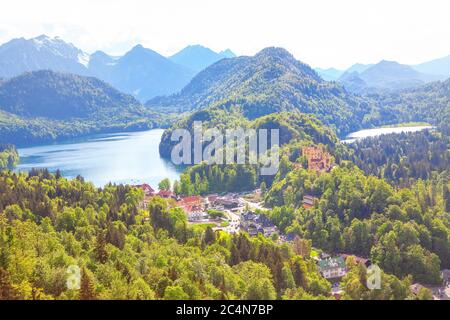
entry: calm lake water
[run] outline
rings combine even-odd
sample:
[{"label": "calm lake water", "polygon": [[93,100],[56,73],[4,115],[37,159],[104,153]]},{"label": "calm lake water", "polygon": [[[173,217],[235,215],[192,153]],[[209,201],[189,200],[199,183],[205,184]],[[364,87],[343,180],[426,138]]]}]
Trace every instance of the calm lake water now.
[{"label": "calm lake water", "polygon": [[349,134],[343,142],[347,143],[351,143],[357,140],[369,137],[373,137],[385,134],[414,132],[421,131],[427,129],[431,129],[434,127],[428,126],[414,126],[410,127],[404,126],[406,127],[398,127],[382,128],[368,129],[359,131]]},{"label": "calm lake water", "polygon": [[81,175],[88,181],[92,182],[98,187],[103,186],[109,182],[116,183],[126,183],[130,184],[147,183],[156,189],[158,182],[167,177],[172,181],[179,178],[180,171],[170,163],[160,158],[158,148],[163,131],[158,129],[142,132],[137,132],[110,134],[96,135],[80,139],[75,142],[70,142],[23,148],[18,149],[20,157],[20,163],[16,170],[27,171],[33,168],[47,168],[53,172],[59,169],[65,177],[72,178]]}]

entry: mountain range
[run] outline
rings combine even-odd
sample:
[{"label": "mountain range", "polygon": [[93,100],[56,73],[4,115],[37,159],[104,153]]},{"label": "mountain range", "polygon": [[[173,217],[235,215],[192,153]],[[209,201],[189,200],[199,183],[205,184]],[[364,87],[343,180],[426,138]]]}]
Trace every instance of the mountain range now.
[{"label": "mountain range", "polygon": [[430,74],[438,75],[442,75],[448,77],[450,77],[450,55],[439,59],[432,60],[427,62],[412,66],[414,69],[420,72]]},{"label": "mountain range", "polygon": [[230,50],[217,53],[207,48],[199,46],[188,47],[169,58],[165,57],[150,49],[145,48],[141,45],[137,45],[121,57],[114,57],[100,51],[89,54],[58,38],[51,38],[44,35],[30,39],[21,38],[12,40],[0,46],[0,78],[11,78],[26,72],[48,69],[53,71],[66,72],[86,76],[94,76],[109,83],[121,91],[131,94],[142,102],[156,96],[172,94],[182,89],[192,78],[201,69],[223,58],[235,56]]},{"label": "mountain range", "polygon": [[[177,93],[185,87],[195,75],[209,66],[225,58],[234,58],[235,54],[228,49],[217,53],[210,49],[199,45],[192,45],[169,57],[165,57],[154,51],[138,45],[122,56],[111,56],[101,51],[89,54],[57,37],[53,38],[44,35],[30,39],[21,38],[12,40],[0,46],[0,79],[12,78],[26,72],[41,70],[45,69],[76,74],[86,76],[94,76],[133,96],[143,102],[159,96],[171,95]],[[410,87],[450,77],[450,56],[411,66],[404,65],[384,60],[376,64],[355,64],[346,70],[339,70],[334,68],[324,69],[315,69],[322,78],[328,81],[341,81],[348,90],[358,93],[374,89],[383,89],[396,90]]]},{"label": "mountain range", "polygon": [[97,52],[92,55],[88,66],[90,74],[99,78],[111,84],[121,91],[131,94],[140,100],[144,101],[156,96],[170,94],[181,90],[191,79],[196,73],[181,65],[175,63],[165,57],[150,49],[145,48],[141,45],[137,45],[123,56],[118,58],[113,58],[102,52]]},{"label": "mountain range", "polygon": [[218,106],[229,109],[235,107],[239,107],[246,118],[252,119],[275,112],[297,110],[306,113],[314,114],[325,123],[334,127],[340,133],[345,133],[364,125],[364,114],[369,113],[372,107],[365,100],[346,91],[343,86],[338,83],[325,81],[309,66],[297,60],[285,48],[265,48],[254,56],[243,56],[234,58],[224,59],[210,66],[196,75],[189,84],[178,93],[167,97],[158,97],[148,101],[146,105],[151,109],[169,112],[183,112],[204,109],[211,106]]},{"label": "mountain range", "polygon": [[[332,127],[341,136],[354,130],[411,118],[418,120],[428,118],[435,123],[434,115],[442,114],[440,110],[446,107],[448,82],[422,85],[442,77],[422,73],[408,66],[384,60],[374,65],[355,65],[347,72],[341,75],[338,81],[326,81],[308,65],[295,59],[292,54],[281,48],[270,47],[262,50],[254,56],[235,56],[229,51],[216,53],[202,46],[189,46],[169,59],[138,44],[123,56],[117,57],[98,51],[89,55],[58,38],[42,36],[33,39],[15,39],[0,47],[0,123],[2,127],[1,137],[9,142],[31,142],[75,136],[95,131],[134,129],[167,125],[167,115],[202,110],[213,107],[222,110],[239,110],[239,114],[245,118],[251,120],[273,113],[295,110],[314,115],[325,124]],[[420,102],[420,109],[408,116],[409,103],[418,104],[417,100],[430,101],[435,111],[430,118],[423,107],[431,104]],[[202,61],[209,66],[197,73],[192,70],[201,68]],[[430,62],[423,66],[430,69],[437,63]],[[136,98],[143,100],[149,98],[145,107]],[[384,89],[370,92],[370,88]],[[200,56],[210,59],[203,61]]]},{"label": "mountain range", "polygon": [[[400,89],[396,91],[378,91],[369,95],[355,95],[338,82],[329,82],[322,79],[311,67],[297,60],[284,48],[265,48],[254,56],[244,56],[222,60],[208,67],[195,76],[189,84],[179,93],[171,96],[154,98],[145,104],[151,109],[163,112],[188,113],[164,132],[160,146],[160,155],[168,157],[174,144],[170,137],[173,130],[179,128],[192,130],[193,121],[201,121],[208,127],[223,128],[248,125],[250,121],[272,114],[299,112],[310,115],[318,119],[329,128],[333,128],[339,136],[343,137],[349,132],[371,127],[409,122],[425,121],[444,129],[449,117],[448,103],[450,99],[450,79],[444,82],[439,81],[408,89]],[[376,71],[381,70],[388,74],[389,69],[397,69],[400,75],[410,76],[410,68],[387,62],[367,68],[362,74],[368,79],[370,75],[375,81],[378,75]],[[361,81],[360,86],[368,86],[360,77],[358,71],[347,74]],[[421,74],[413,70],[413,75]]]},{"label": "mountain range", "polygon": [[[352,91],[358,92],[372,88],[386,90],[398,90],[418,86],[430,82],[444,79],[447,77],[443,76],[422,73],[409,66],[400,64],[396,62],[383,60],[383,61],[364,69],[360,72],[356,71],[347,71],[337,80],[343,83],[346,88]],[[355,90],[356,86],[359,89]]]},{"label": "mountain range", "polygon": [[75,118],[91,118],[106,111],[112,114],[130,111],[140,106],[139,102],[131,96],[120,92],[104,82],[94,77],[86,77],[45,70],[41,70],[23,74],[7,81],[0,86],[0,108],[4,111],[28,118],[33,117],[43,117],[64,120]]},{"label": "mountain range", "polygon": [[[368,87],[385,89],[388,88],[396,90],[400,88],[405,88],[438,80],[444,80],[450,77],[450,56],[440,58],[416,65],[406,65],[391,61],[383,60],[376,64],[364,64],[356,63],[346,70],[341,70],[334,68],[323,69],[319,68],[314,69],[326,80],[331,81],[340,81],[345,83],[346,87],[353,88],[358,85],[358,82],[364,81]],[[353,83],[348,83],[348,79],[354,79],[357,75],[360,79]]]}]

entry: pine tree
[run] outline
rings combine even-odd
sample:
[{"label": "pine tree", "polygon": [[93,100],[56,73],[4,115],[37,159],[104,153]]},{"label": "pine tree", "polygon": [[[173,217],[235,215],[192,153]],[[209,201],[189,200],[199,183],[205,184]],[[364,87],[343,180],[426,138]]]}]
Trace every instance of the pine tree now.
[{"label": "pine tree", "polygon": [[298,257],[299,258],[295,258],[292,264],[292,273],[297,287],[307,288],[308,287],[308,283],[306,275],[307,271],[307,269],[305,263]]},{"label": "pine tree", "polygon": [[296,254],[307,258],[310,256],[311,248],[311,241],[309,240],[302,239],[298,236],[297,235],[294,239],[293,244],[293,249]]},{"label": "pine tree", "polygon": [[239,251],[234,243],[232,243],[230,251],[230,265],[236,265],[240,263],[242,261],[240,255]]},{"label": "pine tree", "polygon": [[282,268],[283,288],[286,289],[291,288],[295,288],[295,281],[291,270],[289,266],[287,265],[286,265]]},{"label": "pine tree", "polygon": [[238,239],[238,246],[239,254],[241,261],[245,261],[249,260],[250,256],[250,252],[251,246],[250,241],[246,236],[242,235],[240,235]]},{"label": "pine tree", "polygon": [[159,190],[170,190],[171,188],[171,183],[169,179],[167,178],[166,178],[162,180],[158,185]]},{"label": "pine tree", "polygon": [[207,245],[211,244],[215,242],[216,238],[215,232],[213,231],[211,227],[207,227],[205,232],[204,239],[204,243]]},{"label": "pine tree", "polygon": [[9,275],[9,273],[5,270],[6,269],[0,268],[0,300],[14,300],[18,299],[18,295],[16,291],[12,285]]},{"label": "pine tree", "polygon": [[81,280],[80,287],[79,300],[96,300],[97,298],[96,296],[93,282],[91,278],[87,272],[86,268],[83,268],[81,274]]},{"label": "pine tree", "polygon": [[104,234],[101,230],[99,233],[98,231],[95,249],[95,254],[97,261],[103,264],[108,260],[108,253],[106,250],[106,239]]},{"label": "pine tree", "polygon": [[446,184],[444,184],[444,196],[445,206],[446,212],[450,212],[450,189],[448,185]]}]

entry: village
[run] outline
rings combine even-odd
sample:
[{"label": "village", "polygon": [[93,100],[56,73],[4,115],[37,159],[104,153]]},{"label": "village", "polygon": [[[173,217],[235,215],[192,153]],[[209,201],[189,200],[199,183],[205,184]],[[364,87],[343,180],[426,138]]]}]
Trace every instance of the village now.
[{"label": "village", "polygon": [[[212,194],[204,196],[190,196],[182,197],[169,190],[160,190],[156,192],[149,184],[135,185],[144,191],[144,200],[140,207],[146,208],[153,197],[159,197],[165,199],[172,199],[177,207],[182,208],[186,213],[189,224],[202,226],[211,226],[212,230],[217,232],[222,231],[231,234],[236,234],[240,232],[245,232],[252,237],[260,235],[270,238],[278,243],[293,242],[299,237],[294,234],[282,234],[265,213],[266,209],[263,205],[263,197],[260,189],[249,192],[220,194]],[[351,258],[355,262],[368,268],[372,266],[371,260],[367,258],[345,253],[331,255],[325,252],[313,250],[317,253],[313,257],[322,276],[333,284],[331,293],[337,300],[341,299],[343,292],[338,282],[348,273],[347,259]],[[318,172],[330,172],[335,166],[332,157],[323,147],[303,147],[302,154],[306,157],[308,169]],[[450,270],[441,270],[443,285],[435,287],[426,286],[432,292],[434,300],[450,300]],[[305,194],[301,204],[304,209],[312,208],[318,203],[319,199],[313,195]],[[414,295],[418,295],[423,285],[419,283],[413,283],[410,288]],[[295,163],[296,167],[301,167],[300,163]]]},{"label": "village", "polygon": [[212,226],[213,231],[223,231],[232,234],[236,234],[242,230],[247,232],[252,236],[256,236],[261,233],[268,238],[278,233],[276,226],[272,224],[264,214],[256,214],[255,212],[262,209],[260,190],[244,193],[213,194],[205,196],[193,196],[181,197],[169,190],[159,190],[157,193],[152,187],[146,184],[136,186],[144,191],[144,200],[140,207],[146,208],[153,197],[160,197],[164,199],[172,199],[175,203],[176,207],[182,208],[186,214],[188,222],[193,225],[205,225]]},{"label": "village", "polygon": [[[271,237],[280,242],[292,240],[289,236],[283,235],[279,233],[277,228],[264,213],[263,198],[259,189],[249,192],[220,194],[212,194],[205,196],[189,196],[183,197],[176,194],[170,190],[159,190],[157,193],[149,184],[135,185],[144,191],[144,200],[141,206],[146,208],[151,199],[156,196],[166,199],[173,199],[178,207],[183,209],[187,215],[188,223],[196,225],[208,225],[213,226],[213,231],[223,231],[231,234],[235,234],[241,231],[245,231],[251,236],[256,236],[260,234],[266,237]],[[321,146],[312,146],[302,148],[302,154],[306,157],[308,169],[320,172],[330,172],[335,165],[332,156]],[[319,199],[313,195],[305,194],[301,205],[305,208],[312,208],[317,203]],[[298,162],[296,166],[301,166]]]}]

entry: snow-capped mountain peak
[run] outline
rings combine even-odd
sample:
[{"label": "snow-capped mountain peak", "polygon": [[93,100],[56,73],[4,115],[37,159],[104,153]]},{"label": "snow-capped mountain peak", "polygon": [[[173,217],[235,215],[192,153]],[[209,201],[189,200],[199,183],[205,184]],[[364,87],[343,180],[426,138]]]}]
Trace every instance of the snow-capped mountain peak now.
[{"label": "snow-capped mountain peak", "polygon": [[19,75],[24,72],[48,69],[85,75],[88,73],[87,68],[90,60],[90,56],[70,43],[64,41],[58,37],[50,37],[46,35],[42,35],[29,39],[22,38],[13,40],[0,46],[0,77],[9,78]]},{"label": "snow-capped mountain peak", "polygon": [[78,55],[78,62],[83,65],[87,68],[89,67],[90,59],[90,55],[84,52],[80,52]]}]

